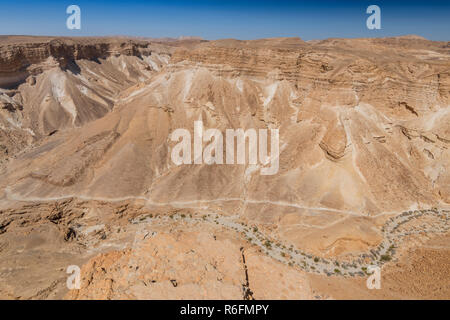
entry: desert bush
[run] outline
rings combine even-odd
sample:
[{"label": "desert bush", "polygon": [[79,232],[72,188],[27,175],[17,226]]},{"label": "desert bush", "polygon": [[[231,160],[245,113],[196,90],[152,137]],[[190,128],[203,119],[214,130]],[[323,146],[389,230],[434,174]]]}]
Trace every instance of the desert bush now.
[{"label": "desert bush", "polygon": [[389,261],[391,260],[391,256],[390,256],[386,254],[387,255],[382,255],[380,258],[381,261]]}]

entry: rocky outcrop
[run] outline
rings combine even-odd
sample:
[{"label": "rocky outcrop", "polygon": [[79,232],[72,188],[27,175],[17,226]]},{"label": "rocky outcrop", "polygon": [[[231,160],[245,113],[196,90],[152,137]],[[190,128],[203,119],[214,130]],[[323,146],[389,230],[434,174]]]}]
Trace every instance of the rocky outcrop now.
[{"label": "rocky outcrop", "polygon": [[23,43],[17,40],[11,39],[5,43],[0,41],[0,87],[9,87],[16,86],[29,76],[38,74],[49,68],[48,62],[49,58],[56,65],[63,69],[70,67],[76,60],[87,60],[96,61],[99,59],[105,59],[111,56],[146,56],[150,55],[152,51],[159,51],[161,46],[157,44],[152,44],[146,41],[133,40],[110,38],[99,39],[81,38],[76,39],[70,38],[53,38],[40,40],[39,38],[31,38],[30,41]]}]

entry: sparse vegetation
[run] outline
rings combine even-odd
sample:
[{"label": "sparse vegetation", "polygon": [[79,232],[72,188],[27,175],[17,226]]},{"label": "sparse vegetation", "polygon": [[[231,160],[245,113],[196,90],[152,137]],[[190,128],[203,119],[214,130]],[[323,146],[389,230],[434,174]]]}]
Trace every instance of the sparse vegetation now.
[{"label": "sparse vegetation", "polygon": [[[339,275],[349,275],[351,276],[358,275],[362,276],[367,273],[367,267],[362,267],[361,265],[377,259],[381,261],[390,261],[394,253],[395,243],[390,240],[387,244],[386,241],[378,246],[377,249],[370,250],[370,253],[362,253],[353,262],[341,262],[334,260],[323,258],[306,253],[296,249],[294,245],[290,244],[283,244],[279,242],[273,242],[270,238],[266,238],[264,234],[258,231],[258,228],[241,222],[237,222],[227,226],[241,235],[247,241],[253,245],[258,245],[264,247],[259,249],[259,251],[273,257],[275,253],[286,260],[282,260],[286,265],[293,266],[297,266],[307,271],[315,270],[328,275],[334,274]],[[208,220],[218,225],[228,225],[219,220],[217,215],[205,215],[200,217],[204,220]],[[314,265],[310,265],[304,260],[296,261],[301,256],[314,261]],[[182,218],[187,216],[183,214],[174,213],[169,216],[173,219],[178,216]],[[326,270],[322,267],[332,264],[335,268],[333,273],[333,268]],[[277,249],[274,253],[272,246],[276,246]],[[212,221],[206,218],[210,216]],[[378,256],[384,251],[384,255]],[[391,222],[395,222],[394,218]]]}]

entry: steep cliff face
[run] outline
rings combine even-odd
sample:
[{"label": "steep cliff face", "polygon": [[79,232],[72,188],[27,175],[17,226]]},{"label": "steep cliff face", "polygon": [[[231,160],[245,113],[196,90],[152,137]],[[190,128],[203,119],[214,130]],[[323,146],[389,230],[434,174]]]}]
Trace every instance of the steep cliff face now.
[{"label": "steep cliff face", "polygon": [[[4,163],[0,164],[0,206],[4,215],[0,223],[0,240],[35,224],[54,231],[58,228],[84,253],[85,273],[96,279],[93,286],[86,285],[71,298],[94,297],[97,289],[113,297],[149,297],[145,288],[156,280],[156,297],[193,297],[182,290],[221,287],[228,297],[238,297],[242,279],[223,270],[214,270],[203,276],[202,271],[225,257],[212,253],[214,246],[199,255],[203,265],[196,269],[198,277],[185,278],[183,289],[175,292],[172,280],[184,279],[183,270],[159,273],[140,284],[142,274],[134,273],[132,284],[122,278],[118,288],[109,287],[108,277],[117,278],[130,259],[130,237],[135,240],[136,265],[151,263],[169,268],[173,262],[171,254],[148,256],[140,248],[155,248],[146,236],[133,238],[135,220],[158,228],[162,241],[188,242],[195,246],[203,246],[220,234],[219,247],[230,240],[230,270],[243,270],[238,248],[245,245],[252,249],[247,267],[252,271],[249,286],[259,298],[264,290],[263,274],[256,264],[268,272],[290,268],[294,263],[277,256],[286,265],[261,260],[271,250],[260,234],[249,235],[249,230],[260,229],[271,241],[328,259],[360,259],[357,266],[362,266],[367,252],[388,241],[400,239],[405,234],[390,237],[385,228],[405,211],[418,209],[418,219],[431,219],[429,232],[448,232],[448,213],[425,210],[432,207],[445,208],[450,204],[450,52],[447,43],[408,37],[386,39],[333,39],[307,42],[286,38],[249,41],[226,40],[159,43],[118,39],[6,39],[0,49],[0,151]],[[194,121],[203,120],[204,129],[280,129],[279,171],[271,176],[259,175],[262,164],[210,165],[206,163],[176,166],[171,159],[171,133],[179,127],[193,133]],[[180,210],[180,229],[195,226],[188,238],[167,236],[173,229],[171,216]],[[118,252],[95,257],[114,239]],[[310,287],[304,277],[293,272],[289,277]],[[218,213],[218,221],[204,219],[200,214]],[[327,273],[322,264],[319,271],[305,266],[302,271]],[[51,204],[58,218],[46,217]],[[108,276],[94,268],[97,262],[107,270]],[[157,213],[160,221],[143,218]],[[31,212],[35,209],[40,218],[34,221]],[[282,297],[283,287],[273,295]],[[375,253],[370,253],[370,259],[380,259]],[[103,230],[101,234],[91,231],[97,227]],[[218,285],[214,279],[226,279]],[[220,215],[231,219],[222,222]]]},{"label": "steep cliff face", "polygon": [[46,39],[35,38],[30,41],[23,43],[16,38],[11,38],[0,42],[0,87],[13,87],[18,85],[30,75],[37,75],[46,69],[46,61],[51,60],[62,69],[69,68],[76,60],[87,60],[96,61],[99,59],[105,59],[111,56],[149,56],[152,51],[158,50],[158,46],[142,41],[110,38],[100,39],[81,38],[77,39],[64,38]]},{"label": "steep cliff face", "polygon": [[299,39],[290,39],[246,41],[224,40],[199,45],[195,50],[177,50],[173,56],[172,62],[189,61],[207,68],[218,75],[228,77],[253,77],[268,78],[278,81],[287,80],[295,85],[301,97],[314,96],[316,105],[333,104],[354,106],[361,101],[369,102],[377,108],[394,116],[417,116],[417,110],[425,111],[437,105],[447,106],[449,100],[450,76],[447,70],[449,50],[446,43],[404,38],[383,40],[357,39],[353,40],[339,39],[314,42],[304,42]]}]

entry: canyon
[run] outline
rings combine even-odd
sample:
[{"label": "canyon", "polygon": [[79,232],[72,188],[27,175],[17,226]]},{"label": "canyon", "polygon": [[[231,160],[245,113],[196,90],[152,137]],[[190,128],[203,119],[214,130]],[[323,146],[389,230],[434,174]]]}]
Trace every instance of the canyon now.
[{"label": "canyon", "polygon": [[[304,41],[297,37],[250,40],[227,39],[211,41],[191,38],[169,41],[120,37],[78,38],[0,36],[0,298],[13,299],[437,299],[450,298],[450,248],[449,244],[450,192],[450,43],[431,41],[416,36],[370,39],[335,39]],[[279,169],[274,175],[263,175],[264,163],[245,161],[229,165],[206,163],[176,165],[170,155],[177,142],[171,139],[172,132],[181,128],[195,137],[193,125],[196,121],[225,135],[227,129],[279,131]],[[78,265],[81,269],[81,287],[70,291],[66,286],[67,266]],[[367,289],[368,266],[381,267],[381,290]]]}]

